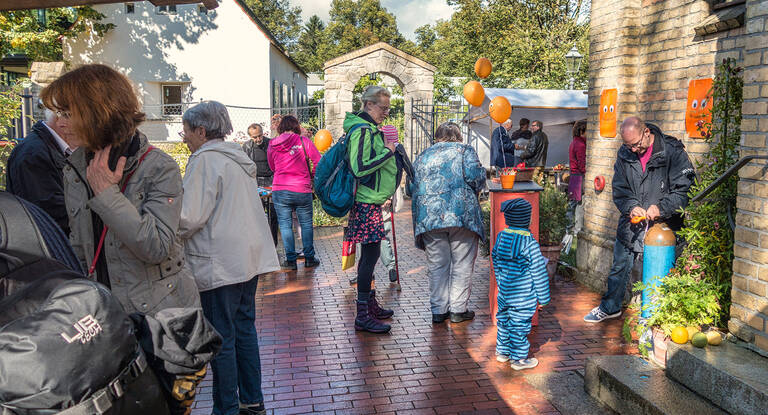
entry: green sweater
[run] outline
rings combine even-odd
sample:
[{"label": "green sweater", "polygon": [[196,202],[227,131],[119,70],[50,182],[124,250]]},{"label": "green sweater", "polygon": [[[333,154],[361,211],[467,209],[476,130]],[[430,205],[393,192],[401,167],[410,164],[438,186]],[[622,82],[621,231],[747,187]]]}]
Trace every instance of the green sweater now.
[{"label": "green sweater", "polygon": [[355,200],[358,202],[381,205],[394,194],[396,186],[395,179],[397,170],[396,161],[393,152],[386,148],[383,135],[375,124],[353,113],[347,113],[343,125],[346,134],[354,126],[361,123],[366,125],[353,131],[347,142],[350,167],[354,175],[359,178],[359,182]]}]

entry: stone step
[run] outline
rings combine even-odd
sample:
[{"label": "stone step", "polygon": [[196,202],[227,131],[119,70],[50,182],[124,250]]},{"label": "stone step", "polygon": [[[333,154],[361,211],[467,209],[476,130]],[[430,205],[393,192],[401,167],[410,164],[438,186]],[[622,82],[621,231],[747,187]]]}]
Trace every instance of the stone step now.
[{"label": "stone step", "polygon": [[581,374],[575,371],[564,371],[562,372],[553,372],[525,375],[527,382],[542,393],[545,397],[560,413],[570,415],[615,415],[617,414],[586,393],[584,385],[584,379]]},{"label": "stone step", "polygon": [[724,412],[690,390],[666,376],[663,370],[636,356],[600,356],[589,358],[586,363],[585,378],[585,388],[590,395],[621,415],[714,415],[726,414]]},{"label": "stone step", "polygon": [[689,344],[679,345],[669,341],[667,352],[666,375],[702,396],[706,396],[709,401],[732,414],[768,414],[768,359],[733,343],[725,342],[718,346],[708,346],[704,348],[696,348]]}]

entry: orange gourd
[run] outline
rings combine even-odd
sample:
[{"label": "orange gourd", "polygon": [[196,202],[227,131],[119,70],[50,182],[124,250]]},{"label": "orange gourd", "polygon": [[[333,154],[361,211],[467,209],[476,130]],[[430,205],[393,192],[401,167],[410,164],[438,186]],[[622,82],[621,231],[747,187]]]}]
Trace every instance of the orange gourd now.
[{"label": "orange gourd", "polygon": [[477,76],[483,79],[488,77],[492,70],[492,65],[489,59],[484,57],[480,57],[476,62],[474,68],[475,72]]},{"label": "orange gourd", "polygon": [[321,129],[316,133],[314,137],[314,141],[315,145],[320,152],[324,152],[330,148],[333,140],[332,135],[330,131],[325,129]]},{"label": "orange gourd", "polygon": [[510,117],[511,113],[511,106],[507,98],[502,96],[498,96],[493,99],[489,105],[489,113],[492,119],[498,123],[502,123],[506,121]]},{"label": "orange gourd", "polygon": [[482,105],[485,95],[484,88],[479,82],[475,81],[470,81],[465,84],[463,91],[464,98],[468,101],[468,103],[474,106],[478,106]]}]

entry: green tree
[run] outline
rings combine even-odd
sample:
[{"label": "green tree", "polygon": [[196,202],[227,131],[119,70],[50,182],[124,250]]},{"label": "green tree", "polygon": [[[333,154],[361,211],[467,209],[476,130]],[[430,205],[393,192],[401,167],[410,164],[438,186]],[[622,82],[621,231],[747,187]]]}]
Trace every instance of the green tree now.
[{"label": "green tree", "polygon": [[62,46],[60,41],[61,37],[73,37],[80,33],[92,31],[101,36],[113,28],[114,24],[104,24],[99,21],[106,16],[87,6],[69,8],[55,8],[42,10],[21,10],[0,12],[0,57],[12,53],[22,53],[37,61],[57,61],[62,59]]},{"label": "green tree", "polygon": [[[448,21],[439,21],[434,27],[437,37],[427,54],[436,58],[431,60],[446,76],[476,77],[473,69],[475,60],[482,55],[489,58],[494,66],[491,76],[483,82],[489,86],[525,88],[562,88],[567,86],[569,77],[566,73],[565,55],[575,44],[587,63],[588,45],[588,3],[578,0],[448,0],[449,4],[456,6],[457,10]],[[575,77],[577,86],[585,86],[588,76],[588,65],[582,63],[580,71]]]},{"label": "green tree", "polygon": [[288,0],[245,0],[245,4],[249,7],[261,22],[265,24],[281,45],[289,51],[294,51],[297,42],[302,31],[301,20],[301,15],[302,9],[298,6],[292,8]]},{"label": "green tree", "polygon": [[317,72],[322,70],[324,62],[319,54],[321,46],[325,41],[325,25],[317,15],[313,15],[304,26],[298,41],[295,53],[293,55],[294,59],[302,66],[305,71],[310,72]]},{"label": "green tree", "polygon": [[320,54],[325,61],[363,47],[379,42],[385,42],[395,47],[401,48],[408,43],[399,31],[397,27],[395,16],[382,7],[379,0],[333,0],[331,4],[330,20],[326,30],[326,41],[320,49]]}]

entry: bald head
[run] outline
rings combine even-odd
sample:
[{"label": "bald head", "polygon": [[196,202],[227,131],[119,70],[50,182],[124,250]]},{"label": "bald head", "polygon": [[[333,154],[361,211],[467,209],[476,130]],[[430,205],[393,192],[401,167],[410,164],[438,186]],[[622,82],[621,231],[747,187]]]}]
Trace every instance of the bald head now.
[{"label": "bald head", "polygon": [[510,119],[508,119],[502,123],[502,125],[506,130],[510,130],[512,126],[512,120]]},{"label": "bald head", "polygon": [[620,129],[620,134],[624,137],[626,132],[630,134],[632,133],[626,130],[631,130],[636,133],[642,133],[645,128],[645,123],[641,118],[634,116],[630,116],[625,119],[622,123]]},{"label": "bald head", "polygon": [[638,117],[632,116],[633,117],[628,117],[621,123],[620,132],[624,145],[629,150],[638,154],[644,154],[647,149],[653,145],[654,138],[644,121]]}]

